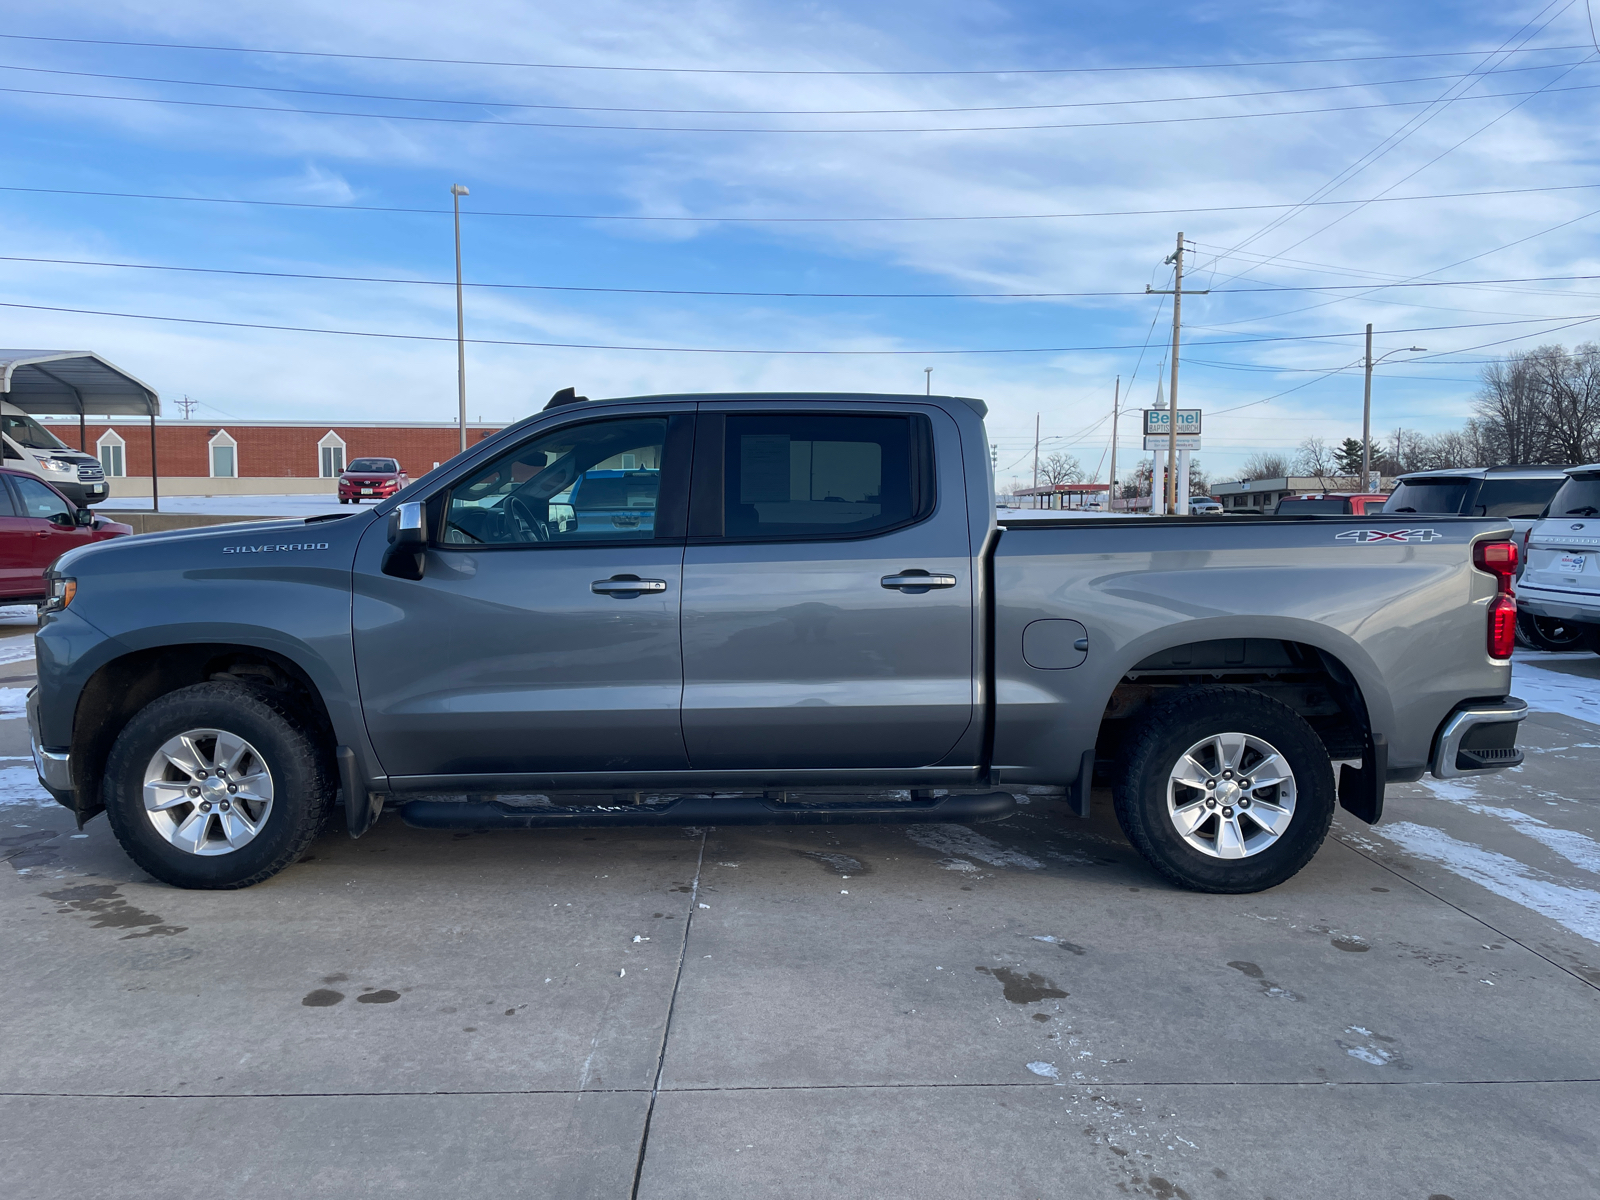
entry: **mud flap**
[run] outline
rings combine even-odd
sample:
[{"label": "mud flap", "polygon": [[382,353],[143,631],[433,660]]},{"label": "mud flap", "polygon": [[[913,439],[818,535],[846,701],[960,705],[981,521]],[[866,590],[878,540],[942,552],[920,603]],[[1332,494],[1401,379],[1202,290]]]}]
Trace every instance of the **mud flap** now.
[{"label": "mud flap", "polygon": [[368,831],[382,810],[383,796],[369,792],[353,750],[345,746],[337,746],[336,754],[348,832],[352,838],[358,838]]},{"label": "mud flap", "polygon": [[1091,749],[1084,752],[1081,759],[1079,775],[1068,790],[1067,798],[1074,815],[1086,819],[1090,814],[1091,793],[1095,763],[1095,751]]},{"label": "mud flap", "polygon": [[1338,788],[1340,806],[1367,824],[1376,824],[1382,818],[1387,772],[1387,742],[1384,734],[1373,734],[1370,739],[1360,769],[1347,764],[1341,767]]}]

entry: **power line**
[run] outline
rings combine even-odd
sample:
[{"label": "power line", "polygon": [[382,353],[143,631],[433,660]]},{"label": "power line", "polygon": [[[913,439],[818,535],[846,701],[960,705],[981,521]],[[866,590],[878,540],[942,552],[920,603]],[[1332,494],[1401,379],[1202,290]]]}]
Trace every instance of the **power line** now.
[{"label": "power line", "polygon": [[[671,74],[824,76],[937,76],[1085,74],[1206,69],[1238,69],[1268,66],[1291,66],[1478,56],[1489,53],[1483,50],[1467,50],[1302,59],[1060,68],[915,69],[910,70],[721,68],[527,62],[453,59],[449,58],[151,42],[0,33],[0,38],[55,43],[354,60],[465,66],[488,66],[536,69]],[[1520,49],[1523,54],[1588,48],[1579,44]]]},{"label": "power line", "polygon": [[[1083,219],[1221,212],[1229,213],[1297,208],[1550,193],[1600,188],[1600,183],[1590,183],[1373,198],[1369,200],[1333,200],[1152,209],[1020,214],[977,214],[973,215],[781,217],[726,215],[658,215],[528,212],[477,210],[461,215],[470,217],[597,221],[749,224],[909,223]],[[337,211],[393,213],[411,215],[451,215],[451,209],[322,203],[241,198],[191,196],[0,185],[0,191],[36,194],[167,201]]]},{"label": "power line", "polygon": [[[930,355],[986,356],[1126,350],[1139,349],[1133,345],[1064,346],[1057,347],[872,350],[818,350],[690,347],[561,343],[520,340],[475,338],[465,340],[474,344],[544,348],[679,353],[815,357],[832,356],[854,357]],[[427,342],[457,342],[456,337],[361,330],[346,330],[120,312],[0,301],[0,308],[156,321],[170,323]],[[1600,319],[1600,313],[1573,318],[1548,316],[1515,320],[1383,330],[1386,335],[1504,326],[1573,319],[1576,324]],[[1312,335],[1290,335],[1190,342],[1190,346],[1225,346],[1270,343],[1328,341],[1363,336],[1355,331]]]},{"label": "power line", "polygon": [[[418,114],[377,113],[280,107],[158,97],[108,95],[0,86],[0,93],[252,112],[291,116],[313,116],[435,124],[621,132],[806,135],[862,135],[1044,131],[1182,124],[1361,111],[1403,107],[1426,107],[1440,103],[1436,100],[1394,101],[1305,109],[1109,121],[1042,124],[939,127],[789,128],[624,125],[491,119]],[[1456,97],[1451,103],[1521,97],[1596,89],[1600,83],[1539,90]]]},{"label": "power line", "polygon": [[[1151,294],[1143,291],[961,293],[869,293],[639,288],[518,283],[466,282],[462,286],[485,289],[632,295],[660,295],[739,298],[947,300],[1130,298]],[[455,287],[455,280],[363,276],[321,273],[253,270],[12,255],[0,255],[0,261],[113,269],[123,269],[281,279],[346,282],[435,287]],[[1397,283],[1383,286],[1412,288],[1477,287],[1495,284],[1538,282],[1578,282],[1600,280],[1600,274]],[[1258,294],[1368,290],[1371,284],[1293,285],[1213,290],[1210,294]]]},{"label": "power line", "polygon": [[[1201,95],[1067,102],[1046,104],[870,109],[795,110],[697,109],[551,104],[482,99],[361,93],[228,82],[94,72],[0,63],[0,70],[85,78],[333,98],[566,112],[629,113],[664,115],[802,116],[825,115],[906,115],[1037,111],[1198,102],[1405,85],[1414,83],[1482,77],[1480,72],[1475,72]],[[1580,66],[1589,59],[1499,69],[1493,72],[1497,75]]]}]

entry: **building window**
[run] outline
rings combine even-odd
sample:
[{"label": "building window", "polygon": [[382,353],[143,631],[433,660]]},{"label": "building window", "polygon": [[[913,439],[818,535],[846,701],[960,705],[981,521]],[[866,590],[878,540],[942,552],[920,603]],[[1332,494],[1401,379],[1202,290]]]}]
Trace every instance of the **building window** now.
[{"label": "building window", "polygon": [[224,430],[218,430],[211,438],[209,443],[210,475],[214,478],[235,478],[238,474],[238,469],[235,440]]},{"label": "building window", "polygon": [[113,430],[109,430],[97,440],[97,453],[105,475],[109,478],[125,478],[125,443],[123,438]]},{"label": "building window", "polygon": [[345,469],[345,443],[337,434],[330,430],[318,443],[319,455],[319,475],[323,478],[337,478]]}]

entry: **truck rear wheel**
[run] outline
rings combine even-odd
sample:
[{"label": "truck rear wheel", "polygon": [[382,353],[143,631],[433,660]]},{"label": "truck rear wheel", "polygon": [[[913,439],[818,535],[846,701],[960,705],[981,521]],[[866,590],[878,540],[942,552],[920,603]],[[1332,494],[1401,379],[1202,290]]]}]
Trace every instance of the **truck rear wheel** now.
[{"label": "truck rear wheel", "polygon": [[1164,876],[1186,889],[1217,893],[1251,893],[1271,888],[1295,875],[1317,852],[1331,823],[1336,794],[1331,764],[1324,745],[1302,717],[1275,699],[1244,688],[1217,686],[1186,689],[1149,706],[1128,732],[1119,760],[1114,802],[1120,825],[1138,850]]},{"label": "truck rear wheel", "polygon": [[199,889],[234,889],[260,882],[297,860],[319,833],[333,802],[335,786],[323,753],[292,711],[261,691],[233,683],[204,683],[181,689],[150,702],[121,731],[108,758],[103,787],[107,816],[124,851],[147,873],[174,886]]}]

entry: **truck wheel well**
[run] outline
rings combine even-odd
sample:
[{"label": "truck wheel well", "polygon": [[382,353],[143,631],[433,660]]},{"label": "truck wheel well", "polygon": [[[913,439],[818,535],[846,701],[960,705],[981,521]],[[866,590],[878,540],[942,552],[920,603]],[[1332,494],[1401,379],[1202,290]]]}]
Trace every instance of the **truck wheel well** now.
[{"label": "truck wheel well", "polygon": [[100,781],[113,743],[131,717],[157,698],[186,686],[209,681],[238,682],[270,692],[283,704],[302,717],[311,736],[332,753],[334,737],[327,709],[309,676],[298,665],[281,655],[254,647],[224,644],[188,644],[135,651],[104,664],[89,680],[80,695],[74,716],[72,751],[80,819],[100,810]]},{"label": "truck wheel well", "polygon": [[1130,721],[1153,700],[1170,693],[1172,689],[1222,683],[1261,691],[1294,709],[1313,727],[1333,759],[1361,758],[1371,732],[1368,710],[1356,679],[1341,660],[1324,650],[1307,644],[1275,639],[1236,638],[1195,642],[1165,649],[1145,658],[1126,673],[1114,689],[1103,715],[1096,747],[1097,761],[1114,759]]}]

